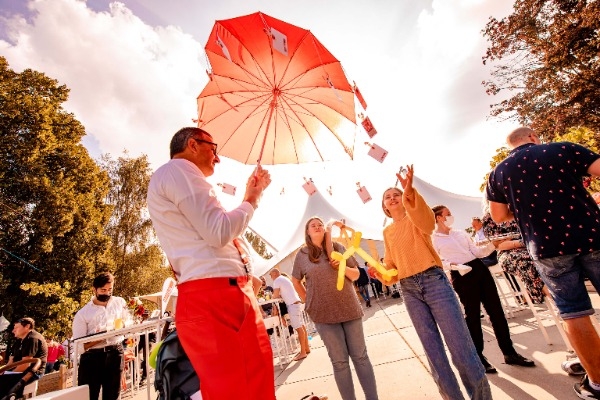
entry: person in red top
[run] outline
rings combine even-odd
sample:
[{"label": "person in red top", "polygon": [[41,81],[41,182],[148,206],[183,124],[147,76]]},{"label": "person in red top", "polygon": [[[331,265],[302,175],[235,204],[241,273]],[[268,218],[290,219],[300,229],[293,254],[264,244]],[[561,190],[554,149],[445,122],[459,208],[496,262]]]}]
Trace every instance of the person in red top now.
[{"label": "person in red top", "polygon": [[47,338],[46,341],[48,349],[47,363],[46,364],[45,373],[49,373],[53,371],[56,363],[61,356],[64,356],[65,352],[63,346],[52,338]]}]

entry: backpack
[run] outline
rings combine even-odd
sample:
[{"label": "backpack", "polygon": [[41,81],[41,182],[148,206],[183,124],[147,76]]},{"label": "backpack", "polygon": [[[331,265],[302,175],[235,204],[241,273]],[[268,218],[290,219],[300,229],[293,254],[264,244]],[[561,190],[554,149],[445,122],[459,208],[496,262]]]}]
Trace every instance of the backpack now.
[{"label": "backpack", "polygon": [[158,394],[158,400],[189,400],[193,394],[200,390],[200,384],[199,379],[177,336],[177,331],[173,330],[163,341],[157,355],[154,386]]}]

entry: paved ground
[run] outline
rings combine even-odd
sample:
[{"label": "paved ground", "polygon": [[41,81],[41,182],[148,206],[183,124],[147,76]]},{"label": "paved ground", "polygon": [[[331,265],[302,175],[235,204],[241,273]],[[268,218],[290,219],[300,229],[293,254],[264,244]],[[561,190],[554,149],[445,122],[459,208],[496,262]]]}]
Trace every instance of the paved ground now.
[{"label": "paved ground", "polygon": [[[547,344],[530,309],[518,309],[513,300],[514,317],[508,319],[515,346],[520,353],[536,362],[536,368],[517,367],[504,364],[502,355],[496,343],[490,324],[484,318],[483,323],[486,344],[484,352],[489,360],[498,370],[498,374],[488,375],[494,399],[514,399],[523,400],[546,399],[578,399],[571,388],[580,378],[567,375],[559,365],[567,358],[568,352],[553,321],[549,319],[543,321],[552,344]],[[364,326],[369,355],[374,366],[380,400],[405,399],[439,399],[440,395],[430,373],[423,349],[412,326],[402,299],[387,298],[372,301],[372,308],[365,308]],[[317,334],[310,340],[312,352],[306,359],[275,367],[276,391],[278,400],[298,400],[310,393],[327,394],[330,400],[340,400],[332,373],[332,368],[325,349]],[[600,320],[600,298],[596,293],[591,293],[596,311],[596,318]],[[354,376],[358,400],[365,400],[355,374]],[[146,391],[136,393],[134,400],[146,399]],[[538,306],[539,311],[547,310],[542,306]]]}]

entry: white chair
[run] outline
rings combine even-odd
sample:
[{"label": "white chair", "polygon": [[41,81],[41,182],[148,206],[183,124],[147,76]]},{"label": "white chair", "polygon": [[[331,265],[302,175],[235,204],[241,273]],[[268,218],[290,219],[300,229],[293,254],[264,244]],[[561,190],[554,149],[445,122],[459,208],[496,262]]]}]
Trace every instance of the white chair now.
[{"label": "white chair", "polygon": [[35,380],[35,381],[23,387],[23,398],[27,399],[30,398],[36,397],[38,386],[38,380]]},{"label": "white chair", "polygon": [[[507,285],[502,285],[499,279],[505,279],[504,271],[502,269],[499,264],[495,264],[495,265],[488,267],[491,274],[495,282],[500,299],[504,307],[506,318],[510,319],[514,317],[513,311],[513,307],[509,303],[509,299],[513,298],[517,307],[519,304],[516,293],[512,289],[510,282],[506,282]],[[505,286],[509,287],[505,289]]]},{"label": "white chair", "polygon": [[285,341],[283,329],[279,316],[271,316],[263,319],[266,329],[273,329],[273,333],[270,337],[272,347],[274,355],[277,354],[278,360],[278,364],[282,370],[283,369],[283,365],[289,363],[288,359],[288,355],[286,351]]}]

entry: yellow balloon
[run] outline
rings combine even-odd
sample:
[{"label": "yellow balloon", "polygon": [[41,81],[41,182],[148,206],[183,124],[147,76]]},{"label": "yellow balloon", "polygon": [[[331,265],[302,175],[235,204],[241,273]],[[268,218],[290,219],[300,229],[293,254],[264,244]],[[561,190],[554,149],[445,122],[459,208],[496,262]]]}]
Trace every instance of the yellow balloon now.
[{"label": "yellow balloon", "polygon": [[337,285],[336,283],[337,290],[343,290],[346,266],[346,260],[351,257],[354,253],[358,254],[379,272],[386,281],[388,281],[394,276],[398,275],[398,271],[395,269],[388,270],[360,247],[360,242],[362,237],[362,233],[353,231],[351,243],[353,244],[342,254],[336,251],[332,252],[331,257],[335,260],[339,261],[340,263],[338,270]]}]

